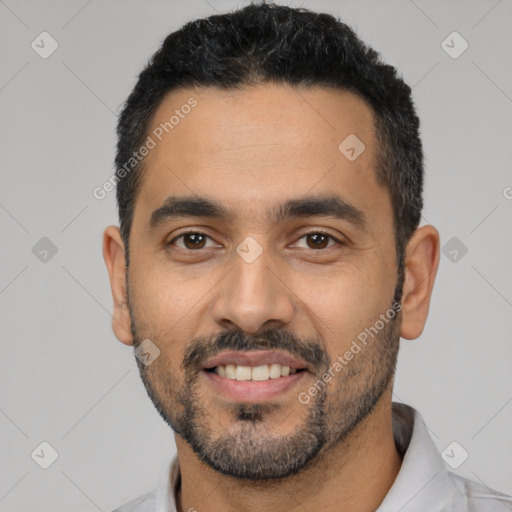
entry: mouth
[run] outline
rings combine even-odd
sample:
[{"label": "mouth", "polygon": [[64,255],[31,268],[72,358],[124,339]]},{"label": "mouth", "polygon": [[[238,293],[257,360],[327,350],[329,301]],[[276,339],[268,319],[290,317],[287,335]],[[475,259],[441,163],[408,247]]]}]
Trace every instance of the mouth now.
[{"label": "mouth", "polygon": [[208,360],[200,373],[206,378],[208,383],[224,396],[236,401],[255,402],[265,401],[293,388],[310,370],[307,363],[284,353],[273,351],[264,351],[259,350],[244,352],[225,352]]},{"label": "mouth", "polygon": [[272,379],[277,379],[291,375],[292,375],[298,372],[308,371],[304,368],[291,368],[288,366],[274,363],[272,364],[265,364],[253,367],[249,366],[229,364],[225,365],[220,365],[210,368],[205,368],[206,372],[214,373],[226,379],[241,381],[266,381]]}]

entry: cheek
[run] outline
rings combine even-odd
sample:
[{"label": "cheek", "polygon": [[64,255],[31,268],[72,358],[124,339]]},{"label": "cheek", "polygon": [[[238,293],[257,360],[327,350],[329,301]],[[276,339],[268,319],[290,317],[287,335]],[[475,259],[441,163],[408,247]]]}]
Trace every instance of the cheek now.
[{"label": "cheek", "polygon": [[130,300],[140,335],[155,339],[177,348],[180,343],[171,343],[172,340],[183,340],[183,331],[187,323],[187,315],[193,314],[194,308],[198,306],[199,283],[197,279],[185,283],[167,269],[158,268],[152,261],[133,263],[130,273]]},{"label": "cheek", "polygon": [[309,312],[311,321],[315,323],[315,329],[325,341],[327,348],[331,355],[341,353],[350,346],[352,340],[367,327],[373,324],[380,314],[385,312],[390,306],[388,302],[390,293],[394,289],[390,279],[386,277],[381,264],[370,265],[361,263],[361,264],[344,265],[343,268],[331,269],[328,275],[318,276],[313,279],[302,276],[297,278],[294,289],[300,290],[297,294],[300,298],[303,305]]}]

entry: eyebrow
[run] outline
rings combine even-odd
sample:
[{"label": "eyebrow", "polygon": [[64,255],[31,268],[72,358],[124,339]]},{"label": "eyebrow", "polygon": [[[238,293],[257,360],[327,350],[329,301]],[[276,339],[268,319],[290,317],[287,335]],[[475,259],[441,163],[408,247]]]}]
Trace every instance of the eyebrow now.
[{"label": "eyebrow", "polygon": [[[367,221],[365,213],[337,195],[321,195],[289,200],[273,207],[266,213],[269,220],[276,224],[292,218],[317,217],[331,217],[350,222],[363,231],[367,231]],[[229,220],[233,218],[231,211],[218,202],[203,197],[191,196],[169,196],[160,207],[152,212],[148,227],[151,231],[165,222],[175,219],[197,217],[225,220]]]}]

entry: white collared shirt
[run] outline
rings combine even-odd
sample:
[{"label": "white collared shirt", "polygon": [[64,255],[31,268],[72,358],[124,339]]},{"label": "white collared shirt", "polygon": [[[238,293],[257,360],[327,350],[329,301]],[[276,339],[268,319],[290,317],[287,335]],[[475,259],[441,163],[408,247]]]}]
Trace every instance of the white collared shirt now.
[{"label": "white collared shirt", "polygon": [[[459,476],[449,471],[428,432],[421,415],[413,408],[405,404],[393,403],[393,432],[396,446],[403,459],[400,470],[391,488],[376,512],[505,512],[512,509],[512,497],[493,490],[478,483]],[[179,460],[176,455],[162,473],[158,488],[118,508],[112,512],[177,512],[175,494],[181,483]]]}]

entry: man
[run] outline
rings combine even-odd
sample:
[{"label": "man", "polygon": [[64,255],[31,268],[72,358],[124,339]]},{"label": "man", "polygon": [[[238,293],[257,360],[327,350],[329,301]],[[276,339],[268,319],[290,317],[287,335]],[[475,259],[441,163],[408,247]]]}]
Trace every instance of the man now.
[{"label": "man", "polygon": [[448,472],[417,411],[391,401],[399,338],[416,339],[424,328],[439,259],[439,232],[429,224],[418,228],[422,206],[423,154],[410,88],[346,26],[329,15],[265,3],[190,23],[168,37],[142,73],[119,118],[116,175],[120,225],[106,228],[103,247],[114,299],[113,329],[120,342],[134,346],[141,378],[158,412],[175,432],[177,455],[159,488],[119,508],[117,512],[252,511],[493,511],[512,506],[511,498]]}]

